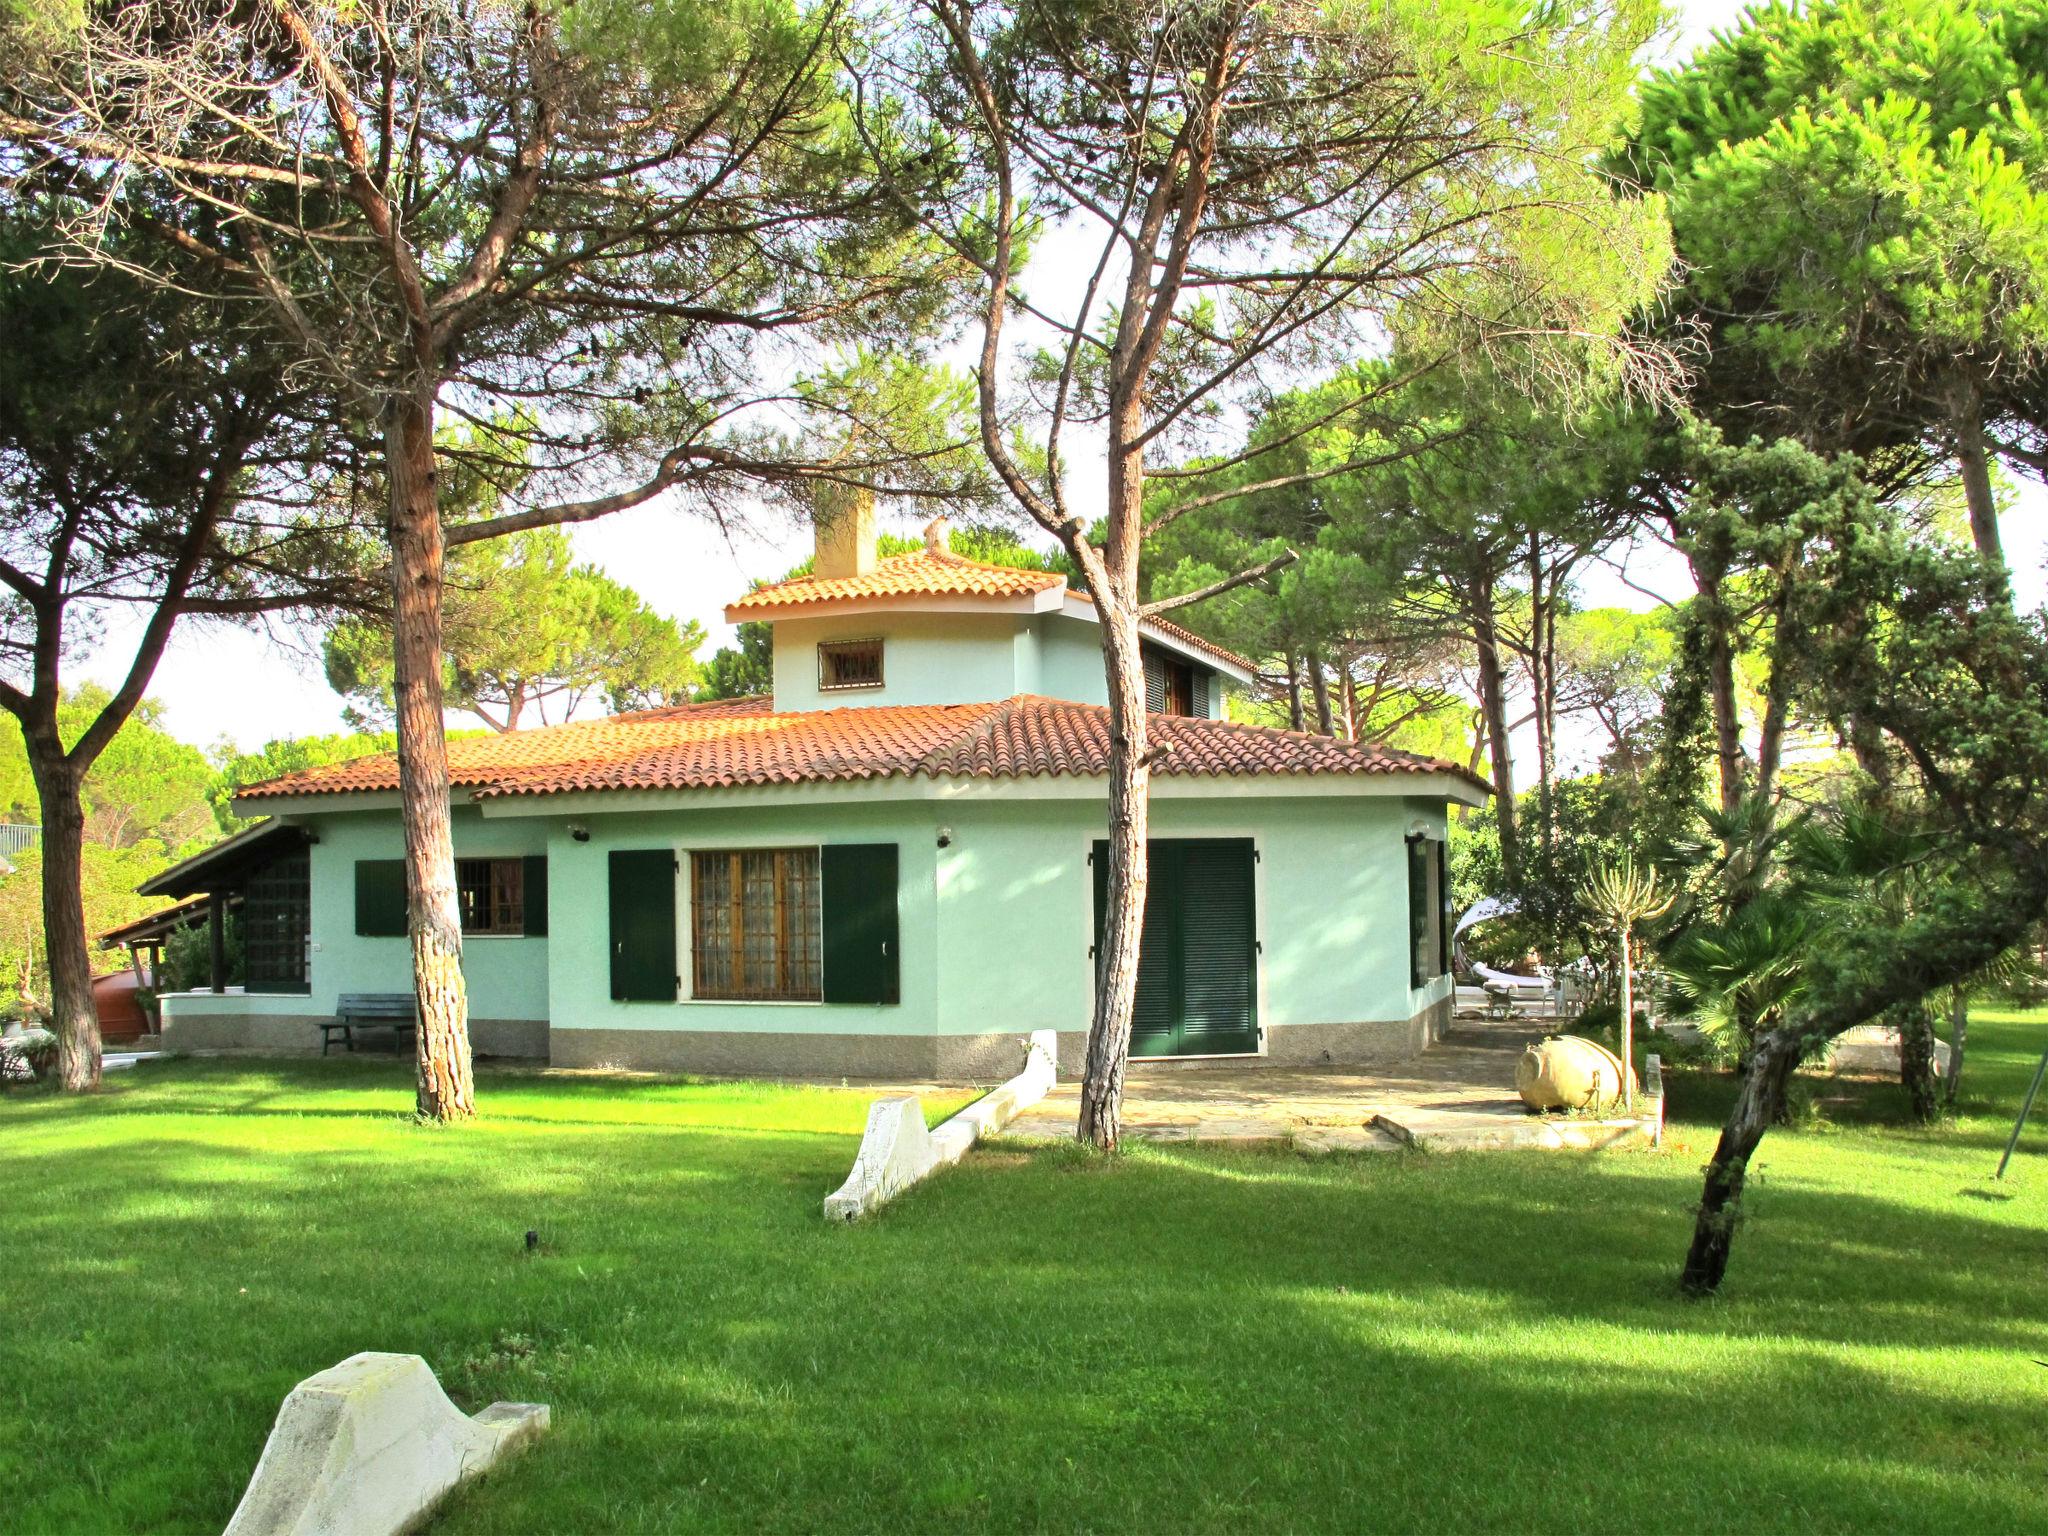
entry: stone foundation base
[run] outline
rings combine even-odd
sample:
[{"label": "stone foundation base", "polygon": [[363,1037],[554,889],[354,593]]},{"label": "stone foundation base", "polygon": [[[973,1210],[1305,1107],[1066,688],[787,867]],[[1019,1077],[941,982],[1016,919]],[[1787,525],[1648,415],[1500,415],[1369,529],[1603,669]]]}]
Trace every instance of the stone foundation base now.
[{"label": "stone foundation base", "polygon": [[[744,1077],[981,1083],[1000,1082],[1018,1071],[1032,1036],[1024,1032],[937,1036],[864,1035],[682,1030],[554,1029],[548,1035],[549,1063],[556,1067]],[[1145,1069],[1199,1069],[1209,1064],[1299,1066],[1395,1066],[1411,1060],[1440,1038],[1452,1015],[1448,998],[1406,1021],[1278,1026],[1268,1031],[1265,1055],[1218,1058],[1143,1058]],[[1078,1079],[1085,1067],[1086,1031],[1057,1032],[1058,1075],[1063,1079]]]},{"label": "stone foundation base", "polygon": [[1285,1065],[1395,1066],[1412,1060],[1441,1038],[1452,1017],[1452,999],[1445,998],[1406,1020],[1279,1026],[1267,1032],[1267,1060]]},{"label": "stone foundation base", "polygon": [[[316,1024],[329,1017],[303,1014],[206,1013],[180,1007],[166,1023],[159,1041],[162,1050],[192,1052],[238,1052],[267,1055],[319,1055],[322,1036]],[[470,1021],[472,1052],[479,1057],[510,1058],[540,1061],[548,1059],[549,1026],[545,1020],[507,1020],[475,1018]],[[373,1055],[390,1051],[390,1032],[367,1029],[360,1032],[358,1054]],[[338,1039],[331,1054],[347,1054]]]},{"label": "stone foundation base", "polygon": [[[735,1077],[997,1083],[1017,1073],[1032,1037],[1025,1031],[937,1036],[827,1034],[688,1030],[552,1029],[545,1020],[472,1019],[472,1049],[480,1057],[544,1060],[556,1067]],[[1240,1066],[1263,1062],[1279,1066],[1394,1066],[1413,1059],[1440,1037],[1451,1016],[1448,998],[1408,1020],[1276,1026],[1267,1030],[1264,1055],[1220,1058],[1143,1058],[1145,1068],[1198,1070],[1212,1061]],[[166,1024],[161,1044],[166,1051],[243,1052],[254,1054],[318,1054],[320,1035],[310,1014],[205,1013],[181,1007]],[[1057,1032],[1058,1075],[1077,1079],[1085,1067],[1086,1031]],[[361,1055],[385,1050],[385,1037],[368,1031]]]},{"label": "stone foundation base", "polygon": [[[675,1030],[555,1029],[549,1035],[549,1061],[553,1067],[639,1071],[715,1076],[991,1083],[1005,1080],[1020,1071],[1031,1036],[1025,1032],[943,1037]],[[1066,1036],[1061,1037],[1064,1072]]]}]

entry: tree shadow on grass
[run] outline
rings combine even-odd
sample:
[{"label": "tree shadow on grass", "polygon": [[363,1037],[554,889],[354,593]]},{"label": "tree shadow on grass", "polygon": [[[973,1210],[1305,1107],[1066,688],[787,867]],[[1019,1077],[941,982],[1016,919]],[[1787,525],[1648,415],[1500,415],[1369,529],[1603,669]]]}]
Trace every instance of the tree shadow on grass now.
[{"label": "tree shadow on grass", "polygon": [[[55,1156],[0,1209],[9,1317],[0,1364],[38,1453],[0,1476],[0,1503],[23,1528],[220,1528],[291,1383],[364,1347],[422,1353],[472,1410],[495,1398],[549,1401],[556,1433],[449,1510],[448,1531],[725,1528],[1390,1529],[2037,1529],[2043,1451],[2000,1429],[2038,1414],[2044,1280],[2032,1207],[1937,1210],[1867,1191],[1833,1194],[1761,1170],[1725,1300],[1684,1304],[1672,1284],[1698,1186],[1693,1159],[1520,1154],[1331,1157],[1166,1145],[1105,1161],[1058,1148],[966,1162],[854,1228],[824,1224],[817,1203],[844,1173],[844,1138],[539,1121],[489,1134],[449,1136],[283,1112],[210,1118],[203,1140],[149,1133]],[[118,1458],[98,1450],[107,1423],[128,1426]]]}]

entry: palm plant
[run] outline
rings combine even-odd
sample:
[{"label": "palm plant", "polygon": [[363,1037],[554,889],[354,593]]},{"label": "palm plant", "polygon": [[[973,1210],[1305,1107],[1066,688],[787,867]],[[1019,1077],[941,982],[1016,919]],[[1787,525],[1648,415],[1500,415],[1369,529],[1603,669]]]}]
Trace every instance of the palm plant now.
[{"label": "palm plant", "polygon": [[1638,871],[1631,856],[1618,865],[1609,865],[1592,872],[1580,892],[1581,903],[1617,934],[1621,1013],[1620,1032],[1623,1108],[1632,1108],[1633,1061],[1632,1050],[1633,1014],[1632,938],[1636,925],[1663,915],[1671,906],[1674,896],[1660,890],[1655,870]]},{"label": "palm plant", "polygon": [[1758,894],[1720,922],[1695,925],[1667,947],[1661,957],[1674,1009],[1696,1022],[1709,1040],[1726,1056],[1741,1057],[1758,1030],[1775,1026],[1802,994],[1805,982],[1805,959],[1819,926],[1810,909],[1792,892],[1776,889]]}]

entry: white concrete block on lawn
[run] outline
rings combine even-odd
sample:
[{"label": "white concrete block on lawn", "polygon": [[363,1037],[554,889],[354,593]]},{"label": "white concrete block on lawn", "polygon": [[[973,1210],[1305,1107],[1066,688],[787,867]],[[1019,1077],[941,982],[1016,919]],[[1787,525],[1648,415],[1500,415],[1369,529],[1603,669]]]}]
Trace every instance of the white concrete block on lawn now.
[{"label": "white concrete block on lawn", "polygon": [[226,1529],[226,1536],[391,1536],[419,1525],[448,1492],[546,1431],[550,1410],[542,1404],[495,1403],[471,1419],[450,1403],[430,1368],[416,1355],[363,1352],[301,1382],[285,1400],[244,1497]]},{"label": "white concrete block on lawn", "polygon": [[1021,1111],[1043,1099],[1056,1081],[1056,1032],[1041,1029],[1031,1034],[1022,1071],[933,1130],[926,1127],[921,1101],[915,1096],[882,1099],[872,1104],[854,1167],[843,1185],[823,1202],[827,1219],[850,1221],[870,1212],[939,1169],[959,1160],[979,1139],[996,1133]]},{"label": "white concrete block on lawn", "polygon": [[[1828,1047],[1826,1066],[1829,1071],[1853,1075],[1896,1075],[1900,1070],[1898,1029],[1880,1024],[1865,1024],[1850,1029],[1835,1037]],[[1934,1041],[1934,1062],[1936,1075],[1947,1076],[1951,1049],[1947,1041]]]}]

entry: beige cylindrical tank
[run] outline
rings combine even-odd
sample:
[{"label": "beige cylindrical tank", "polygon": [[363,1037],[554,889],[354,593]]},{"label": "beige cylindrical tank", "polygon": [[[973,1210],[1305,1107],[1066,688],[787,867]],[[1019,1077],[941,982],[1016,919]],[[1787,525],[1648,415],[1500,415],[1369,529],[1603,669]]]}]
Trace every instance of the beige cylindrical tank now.
[{"label": "beige cylindrical tank", "polygon": [[1617,1056],[1596,1042],[1579,1036],[1549,1036],[1528,1046],[1517,1065],[1516,1084],[1519,1095],[1529,1108],[1540,1111],[1583,1108],[1592,1104],[1620,1098],[1623,1068]]}]

